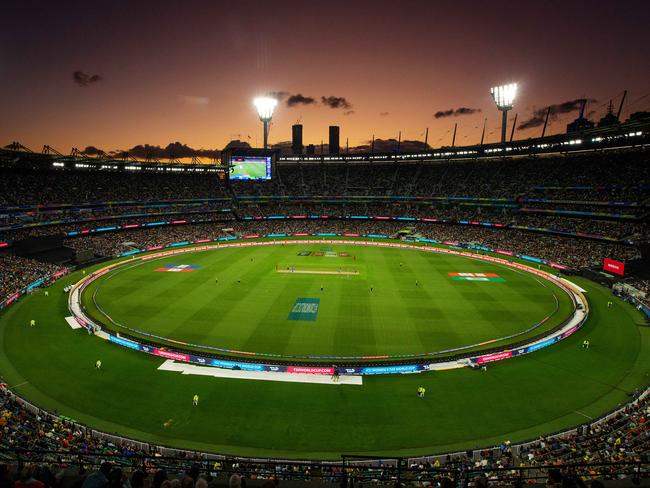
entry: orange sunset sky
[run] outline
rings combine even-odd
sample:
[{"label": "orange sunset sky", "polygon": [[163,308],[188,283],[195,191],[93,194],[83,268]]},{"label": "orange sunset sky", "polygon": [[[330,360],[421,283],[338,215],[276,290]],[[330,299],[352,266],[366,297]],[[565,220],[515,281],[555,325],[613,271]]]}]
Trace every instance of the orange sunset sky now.
[{"label": "orange sunset sky", "polygon": [[[366,142],[372,137],[385,138],[422,139],[427,126],[432,147],[449,144],[454,123],[458,123],[457,145],[477,143],[486,117],[488,142],[497,142],[500,117],[488,92],[491,85],[513,81],[520,82],[520,93],[510,117],[518,114],[518,125],[532,118],[535,110],[585,97],[594,100],[586,107],[592,119],[603,115],[610,98],[617,104],[624,89],[630,90],[623,114],[649,109],[650,65],[647,58],[649,2],[517,2],[375,1],[230,2],[184,1],[13,2],[3,6],[3,28],[0,33],[0,145],[18,141],[37,151],[46,143],[65,153],[73,147],[94,146],[106,151],[128,149],[139,144],[165,145],[176,140],[195,148],[221,148],[233,138],[261,144],[261,127],[251,103],[253,96],[271,91],[313,98],[313,103],[288,106],[285,97],[276,110],[270,135],[271,144],[291,139],[291,124],[300,121],[304,126],[304,144],[327,141],[327,125],[341,125],[341,145],[348,138],[352,147]],[[578,113],[574,110],[555,114],[548,132],[560,132]],[[323,96],[344,97],[348,108],[331,108],[320,101]],[[434,113],[463,107],[473,109],[473,114],[435,118]],[[515,139],[539,135],[541,125],[516,131]]]}]

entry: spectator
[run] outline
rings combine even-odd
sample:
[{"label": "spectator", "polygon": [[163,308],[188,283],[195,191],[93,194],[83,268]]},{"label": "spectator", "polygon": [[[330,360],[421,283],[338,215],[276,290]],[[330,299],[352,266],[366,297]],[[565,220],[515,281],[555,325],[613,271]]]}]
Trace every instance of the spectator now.
[{"label": "spectator", "polygon": [[19,479],[15,483],[15,488],[45,488],[45,484],[38,480],[34,477],[36,469],[34,465],[30,464],[26,464],[22,469],[20,473]]},{"label": "spectator", "polygon": [[234,474],[230,476],[229,481],[229,488],[242,488],[242,481],[241,477],[237,474]]},{"label": "spectator", "polygon": [[108,462],[104,462],[98,471],[88,476],[83,483],[82,488],[109,488],[109,482],[113,465]]}]

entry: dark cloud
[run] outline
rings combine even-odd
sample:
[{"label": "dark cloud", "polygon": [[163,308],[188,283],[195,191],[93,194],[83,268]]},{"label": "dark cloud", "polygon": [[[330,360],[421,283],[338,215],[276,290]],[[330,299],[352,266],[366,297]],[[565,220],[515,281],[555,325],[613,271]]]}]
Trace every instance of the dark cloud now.
[{"label": "dark cloud", "polygon": [[316,100],[312,97],[307,96],[303,96],[303,95],[299,93],[297,94],[291,95],[287,98],[286,105],[289,107],[300,105],[308,105],[315,104]]},{"label": "dark cloud", "polygon": [[[573,100],[567,101],[557,104],[550,105],[550,111],[549,120],[553,121],[557,119],[560,115],[569,113],[580,109],[584,100],[585,99],[575,99]],[[532,116],[528,119],[524,121],[518,126],[518,130],[522,130],[542,126],[544,123],[549,106],[543,108],[535,109]],[[596,102],[596,99],[587,99],[587,102]]]},{"label": "dark cloud", "polygon": [[442,111],[438,111],[434,114],[434,118],[438,119],[441,118],[448,117],[453,115],[454,111],[453,109],[447,109],[449,110]]},{"label": "dark cloud", "polygon": [[345,97],[329,96],[321,96],[321,102],[330,108],[335,109],[341,108],[344,109],[352,109],[352,104],[348,102]]},{"label": "dark cloud", "polygon": [[[396,152],[398,145],[398,139],[385,139],[387,140],[379,139],[375,139],[374,144],[374,153],[387,153]],[[399,143],[400,152],[416,152],[425,149],[424,141],[410,140],[404,140]],[[372,141],[369,141],[365,144],[350,148],[350,152],[357,153],[370,152],[372,148]],[[431,147],[427,144],[426,149]]]},{"label": "dark cloud", "polygon": [[[221,149],[206,149],[202,148],[196,149],[180,142],[173,142],[164,147],[156,145],[144,144],[138,145],[126,150],[115,150],[108,153],[111,157],[118,158],[134,158],[140,160],[145,160],[150,159],[155,160],[180,159],[193,158],[191,157],[214,159],[219,158],[221,154]],[[223,149],[244,148],[250,148],[250,143],[238,139],[233,139]],[[103,154],[103,150],[90,146],[83,151],[83,154],[90,155],[94,155]]]},{"label": "dark cloud", "polygon": [[[414,152],[424,150],[425,146],[423,141],[415,140],[403,140],[400,145],[400,150],[403,152]],[[430,147],[427,143],[426,149],[430,149]]]},{"label": "dark cloud", "polygon": [[95,156],[104,154],[106,153],[102,150],[93,146],[88,146],[80,153],[82,154],[90,156]]},{"label": "dark cloud", "polygon": [[[398,143],[398,139],[375,139],[374,148],[375,153],[393,153],[397,151]],[[416,152],[431,149],[430,144],[425,146],[423,141],[419,140],[402,140],[399,146],[401,152]],[[284,155],[292,153],[292,141],[281,141],[271,145],[272,148],[280,151]],[[356,154],[361,153],[369,153],[372,148],[372,141],[367,141],[366,143],[356,146],[352,146],[347,149],[350,153]],[[328,153],[328,145],[325,141],[322,146],[324,153]],[[316,144],[317,154],[320,154],[321,144]],[[342,152],[347,150],[342,148]]]},{"label": "dark cloud", "polygon": [[434,118],[438,119],[453,116],[455,117],[465,115],[470,115],[476,113],[480,113],[481,109],[478,108],[460,107],[455,109],[451,108],[443,111],[439,111],[434,114]]},{"label": "dark cloud", "polygon": [[103,80],[102,77],[96,74],[94,75],[90,75],[79,70],[73,72],[73,81],[80,86],[85,87]]},{"label": "dark cloud", "polygon": [[389,114],[389,112],[380,112],[379,115],[383,117],[386,116],[390,115]]},{"label": "dark cloud", "polygon": [[[118,153],[127,154],[132,157],[138,159],[176,159],[196,157],[211,158],[218,158],[220,155],[220,150],[214,149],[195,149],[179,142],[169,143],[166,147],[146,144],[134,146],[126,151],[120,151],[112,152],[113,155]],[[250,147],[247,142],[237,141],[232,141],[229,144],[239,143],[240,145],[233,147]]]},{"label": "dark cloud", "polygon": [[460,107],[455,110],[454,114],[455,116],[466,115],[470,115],[476,113],[480,113],[482,109],[478,108]]},{"label": "dark cloud", "polygon": [[[241,148],[247,149],[251,147],[249,143],[245,141],[242,141],[238,139],[234,140],[232,140],[223,148],[226,149],[243,149]],[[218,150],[214,152],[218,153]]]}]

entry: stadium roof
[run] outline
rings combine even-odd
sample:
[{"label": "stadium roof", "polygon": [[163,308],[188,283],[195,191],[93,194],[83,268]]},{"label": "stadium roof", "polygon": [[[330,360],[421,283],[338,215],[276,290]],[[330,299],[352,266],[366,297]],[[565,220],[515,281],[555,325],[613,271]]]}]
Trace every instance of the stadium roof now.
[{"label": "stadium roof", "polygon": [[[426,162],[485,159],[577,152],[645,146],[650,144],[650,119],[646,118],[612,126],[590,129],[585,131],[510,142],[469,146],[443,147],[438,149],[424,148],[418,152],[349,153],[345,154],[279,155],[276,160],[281,164],[304,163],[333,163],[354,162],[363,163]],[[115,171],[142,171],[154,173],[192,173],[203,174],[211,172],[216,173],[225,171],[226,167],[217,162],[206,164],[195,158],[191,162],[187,163],[172,159],[167,162],[156,160],[138,160],[125,153],[119,156],[102,154],[98,156],[89,156],[74,150],[69,155],[65,155],[46,145],[41,153],[33,152],[19,143],[15,142],[0,149],[0,165],[15,167],[49,167],[65,169]],[[236,154],[238,149],[230,149],[227,154]]]}]

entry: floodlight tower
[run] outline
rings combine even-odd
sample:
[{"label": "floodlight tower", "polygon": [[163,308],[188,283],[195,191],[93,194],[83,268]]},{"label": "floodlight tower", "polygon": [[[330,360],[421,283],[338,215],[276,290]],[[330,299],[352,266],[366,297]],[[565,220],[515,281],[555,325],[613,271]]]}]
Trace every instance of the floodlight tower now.
[{"label": "floodlight tower", "polygon": [[271,97],[256,97],[253,102],[256,108],[259,117],[263,124],[264,129],[263,146],[264,150],[268,148],[268,127],[272,117],[274,110],[278,103],[276,99]]},{"label": "floodlight tower", "polygon": [[498,109],[502,112],[502,120],[501,143],[506,143],[507,112],[513,107],[513,103],[517,93],[517,83],[511,83],[509,84],[503,85],[491,88],[490,91]]}]

